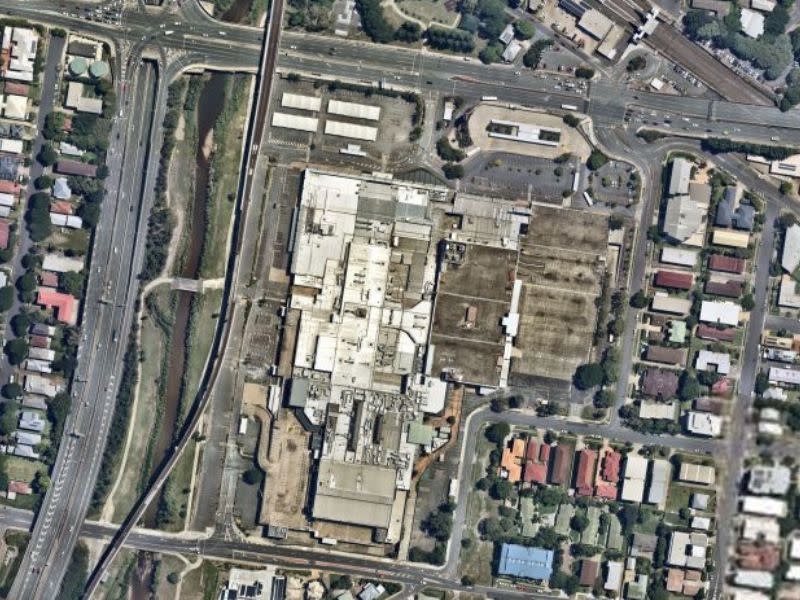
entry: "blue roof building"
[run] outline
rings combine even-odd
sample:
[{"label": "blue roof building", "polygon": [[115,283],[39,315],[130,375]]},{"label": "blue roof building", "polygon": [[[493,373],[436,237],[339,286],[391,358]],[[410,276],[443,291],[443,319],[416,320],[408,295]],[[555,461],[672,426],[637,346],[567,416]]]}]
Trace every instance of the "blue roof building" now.
[{"label": "blue roof building", "polygon": [[501,555],[497,574],[537,580],[547,580],[552,576],[554,551],[550,550],[513,544],[502,544]]}]

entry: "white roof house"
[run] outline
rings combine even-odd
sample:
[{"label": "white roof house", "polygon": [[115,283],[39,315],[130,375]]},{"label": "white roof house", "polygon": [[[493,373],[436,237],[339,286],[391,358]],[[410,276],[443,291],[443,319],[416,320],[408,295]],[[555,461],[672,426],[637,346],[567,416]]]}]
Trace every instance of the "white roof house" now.
[{"label": "white roof house", "polygon": [[696,369],[706,371],[713,367],[716,372],[722,375],[729,375],[731,366],[730,361],[730,355],[726,353],[714,352],[702,349],[698,353],[696,359]]},{"label": "white roof house", "polygon": [[60,227],[65,227],[74,229],[78,229],[82,227],[82,221],[81,217],[70,215],[66,215],[50,212],[50,220],[52,225]]},{"label": "white roof house", "polygon": [[24,96],[12,95],[6,95],[3,104],[3,115],[7,118],[19,120],[25,120],[27,117],[28,111],[27,113],[28,98]]},{"label": "white roof house", "polygon": [[55,198],[63,200],[68,200],[72,196],[72,192],[70,188],[66,177],[57,177],[54,184],[52,194]]},{"label": "white roof house", "polygon": [[0,141],[0,151],[9,153],[14,154],[21,154],[24,148],[24,144],[22,140],[18,139],[14,139],[2,138]]},{"label": "white roof house", "polygon": [[33,69],[39,38],[38,34],[34,29],[8,26],[4,28],[2,46],[4,50],[8,51],[10,59],[3,74],[4,78],[29,82],[33,81]]},{"label": "white roof house", "polygon": [[755,494],[778,495],[783,495],[787,493],[792,483],[792,475],[789,467],[782,465],[768,466],[770,465],[758,465],[751,468],[749,472],[748,485],[748,490]]},{"label": "white roof house", "polygon": [[604,586],[604,590],[617,592],[619,590],[622,583],[622,579],[624,570],[624,564],[620,561],[608,561],[607,565],[607,577]]},{"label": "white roof house", "polygon": [[622,500],[634,502],[642,502],[644,495],[645,482],[649,462],[646,458],[636,455],[631,454],[626,457],[624,472],[624,478],[621,496]]},{"label": "white roof house", "polygon": [[768,377],[770,383],[789,385],[800,385],[800,370],[789,369],[778,367],[770,367]]},{"label": "white roof house", "polygon": [[64,104],[65,107],[80,112],[102,115],[103,105],[102,99],[84,96],[84,86],[81,82],[68,82],[67,93]]},{"label": "white roof house", "polygon": [[686,195],[668,197],[664,215],[663,232],[678,242],[685,242],[700,232],[705,225],[708,207],[702,206]]},{"label": "white roof house", "polygon": [[775,9],[776,4],[775,0],[751,0],[750,5],[752,9],[766,12],[770,12]]},{"label": "white roof house", "polygon": [[747,8],[742,8],[741,11],[740,22],[743,33],[754,39],[760,37],[764,32],[765,19],[764,15],[760,13]]},{"label": "white roof house", "polygon": [[800,224],[794,224],[786,229],[781,258],[781,265],[784,270],[790,273],[794,271],[800,264]]},{"label": "white roof house", "polygon": [[705,568],[708,539],[706,535],[702,533],[689,533],[678,531],[674,531],[671,536],[668,552],[667,563],[672,566],[683,567],[694,569],[701,569]]},{"label": "white roof house", "polygon": [[786,501],[781,499],[759,496],[741,496],[741,510],[746,513],[762,516],[776,517],[780,518],[785,517],[788,511],[788,507]]},{"label": "white roof house", "polygon": [[783,436],[784,430],[783,426],[779,423],[775,422],[764,421],[760,421],[757,426],[757,433],[764,434],[772,436],[779,437]]},{"label": "white roof house", "polygon": [[328,135],[357,139],[368,141],[375,141],[377,138],[377,128],[375,127],[337,121],[326,120],[324,132]]},{"label": "white roof house", "polygon": [[662,419],[673,420],[675,417],[675,402],[669,402],[665,403],[661,402],[643,400],[640,405],[639,417],[643,419]]},{"label": "white roof house", "polygon": [[689,188],[689,184],[691,176],[692,164],[689,160],[679,157],[672,161],[672,166],[668,190],[669,195],[683,195],[688,194]]},{"label": "white roof house", "polygon": [[660,258],[661,262],[694,268],[697,262],[698,252],[697,250],[684,249],[666,246],[662,249]]},{"label": "white roof house", "polygon": [[658,292],[654,294],[651,304],[651,310],[658,312],[662,312],[684,316],[688,314],[691,308],[691,301],[685,298],[671,296],[663,292]]},{"label": "white roof house", "polygon": [[508,45],[514,38],[514,28],[512,23],[508,23],[498,37],[498,38],[502,43]]},{"label": "white roof house", "polygon": [[760,589],[772,589],[774,582],[774,575],[770,572],[766,571],[743,569],[737,569],[734,575],[734,584],[746,587]]},{"label": "white roof house", "polygon": [[723,422],[721,418],[713,414],[690,411],[687,414],[687,431],[693,434],[708,437],[719,437],[722,433]]},{"label": "white roof house", "polygon": [[741,309],[740,305],[734,302],[726,301],[708,301],[704,300],[701,306],[701,310],[699,320],[706,323],[723,324],[723,325],[734,326],[738,325]]},{"label": "white roof house", "polygon": [[14,194],[4,193],[0,193],[0,206],[13,207],[16,203],[16,197]]},{"label": "white roof house", "polygon": [[509,63],[514,61],[521,51],[522,47],[520,43],[516,41],[511,41],[506,47],[503,52],[501,56],[504,61]]},{"label": "white roof house", "polygon": [[667,460],[661,459],[654,459],[652,471],[651,482],[647,498],[648,503],[659,505],[666,501],[668,488],[672,475],[672,465]]},{"label": "white roof house", "polygon": [[708,531],[711,526],[711,518],[705,517],[696,516],[692,518],[690,524],[690,528],[704,531]]},{"label": "white roof house", "polygon": [[43,262],[42,266],[43,270],[57,272],[79,272],[83,270],[84,266],[84,262],[82,259],[70,257],[49,253],[44,256]]},{"label": "white roof house", "polygon": [[777,519],[768,517],[746,516],[743,520],[743,524],[741,538],[748,540],[753,540],[762,539],[767,542],[776,544],[781,540],[780,525]]}]

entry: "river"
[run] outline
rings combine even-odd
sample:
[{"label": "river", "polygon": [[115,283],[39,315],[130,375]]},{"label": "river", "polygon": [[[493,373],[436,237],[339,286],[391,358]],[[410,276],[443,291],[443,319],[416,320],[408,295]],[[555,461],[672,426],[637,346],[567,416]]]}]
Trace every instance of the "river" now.
[{"label": "river", "polygon": [[[210,163],[210,136],[213,128],[224,106],[227,75],[214,72],[205,84],[199,98],[197,111],[198,125],[198,144],[196,149],[194,181],[195,191],[191,210],[190,231],[183,265],[180,273],[181,277],[192,279],[198,278],[206,223],[206,204]],[[153,464],[158,465],[163,459],[167,450],[171,447],[175,434],[181,400],[182,385],[186,355],[186,346],[192,297],[192,292],[178,291],[175,314],[168,353],[167,382],[160,431],[153,452]],[[152,502],[144,515],[145,527],[155,528],[159,502]]]}]

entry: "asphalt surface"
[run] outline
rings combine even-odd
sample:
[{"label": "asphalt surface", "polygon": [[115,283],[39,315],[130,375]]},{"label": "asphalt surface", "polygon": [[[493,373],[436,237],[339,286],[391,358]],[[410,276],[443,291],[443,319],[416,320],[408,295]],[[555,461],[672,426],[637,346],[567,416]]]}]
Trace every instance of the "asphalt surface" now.
[{"label": "asphalt surface", "polygon": [[[141,212],[146,215],[148,182],[154,175],[155,152],[140,169],[126,169],[125,179],[120,181],[121,164],[110,164],[112,188],[119,199],[114,212],[104,210],[96,241],[95,259],[90,280],[87,304],[98,301],[104,293],[110,299],[85,315],[83,351],[90,358],[79,360],[79,376],[74,392],[81,401],[70,416],[67,431],[79,431],[84,437],[65,436],[53,474],[53,483],[34,529],[34,536],[14,587],[23,598],[53,597],[67,563],[77,533],[75,527],[84,517],[103,447],[115,395],[113,374],[119,372],[122,345],[112,344],[115,331],[128,332],[132,294],[144,244],[131,248],[127,241],[137,239],[128,232],[128,221],[119,214],[141,198]],[[474,98],[490,93],[510,102],[556,109],[565,103],[576,104],[602,126],[621,124],[627,107],[661,120],[677,119],[708,134],[764,141],[778,135],[783,143],[800,144],[800,120],[792,113],[782,113],[774,108],[625,91],[616,82],[595,81],[584,95],[567,91],[561,82],[502,66],[489,66],[425,52],[307,35],[285,34],[277,68],[407,87],[415,87]],[[37,0],[0,0],[0,8],[5,12],[111,40],[122,66],[136,74],[141,56],[158,57],[163,74],[155,88],[155,124],[163,119],[165,83],[181,70],[196,65],[256,71],[263,32],[255,29],[215,22],[190,1],[166,17],[140,10],[125,12],[121,26],[87,21],[80,5]],[[135,104],[126,105],[124,123],[132,113],[142,117],[149,112]],[[136,193],[135,174],[145,173],[144,194]],[[150,132],[149,147],[158,148],[159,126]],[[647,437],[649,442],[670,445],[684,440]],[[144,122],[130,134],[144,136],[149,127]],[[149,95],[140,87],[136,87],[135,100]],[[112,148],[122,160],[122,145],[112,143]],[[145,85],[139,77],[131,77],[132,87]],[[112,253],[112,238],[119,240],[119,252]],[[294,549],[302,556],[309,556],[309,550]],[[127,281],[120,281],[118,273],[127,273]],[[125,146],[127,152],[137,151],[130,143]],[[606,432],[613,438],[615,423]],[[135,225],[141,234],[143,219]],[[687,445],[706,441],[686,440]],[[234,551],[230,542],[225,551]]]},{"label": "asphalt surface", "polygon": [[[32,183],[44,173],[44,167],[35,158],[41,150],[46,141],[41,134],[46,116],[51,112],[56,94],[55,88],[59,80],[59,74],[58,70],[65,44],[65,38],[51,38],[44,64],[43,80],[36,124],[37,134],[31,149],[32,162],[29,171],[28,199],[37,191]],[[10,264],[11,270],[9,284],[13,285],[16,279],[26,271],[21,262],[34,244],[30,238],[24,222],[21,218],[18,223],[17,232],[20,240],[14,256]],[[4,352],[0,358],[0,382],[7,383],[18,370],[10,364]],[[10,320],[19,313],[23,304],[15,293],[12,307],[4,314],[5,331],[10,331]]]},{"label": "asphalt surface", "polygon": [[283,1],[277,0],[271,3],[265,42],[260,54],[261,58],[257,88],[245,139],[244,154],[233,224],[231,245],[225,278],[224,292],[220,312],[224,317],[218,319],[209,355],[195,398],[173,449],[166,456],[155,472],[150,484],[137,501],[106,549],[90,577],[85,589],[85,596],[90,597],[102,579],[104,573],[149,505],[156,497],[195,431],[204,410],[210,401],[215,382],[221,370],[230,338],[230,325],[234,319],[236,304],[235,300],[241,262],[238,258],[242,242],[242,224],[247,218],[249,202],[253,186],[253,175],[258,158],[258,152],[265,129],[277,50],[280,40],[283,11]]},{"label": "asphalt surface", "polygon": [[130,326],[143,253],[149,204],[143,201],[143,172],[152,187],[155,155],[147,153],[150,118],[155,101],[164,104],[165,96],[155,99],[156,75],[153,67],[142,67],[132,88],[143,106],[134,113],[126,113],[114,123],[107,163],[110,171],[104,208],[95,235],[92,263],[83,310],[83,332],[73,390],[73,403],[52,475],[52,483],[46,495],[29,544],[10,594],[12,598],[55,598],[78,536],[76,524],[82,522],[88,508],[111,421],[117,390],[115,374],[119,373]]}]

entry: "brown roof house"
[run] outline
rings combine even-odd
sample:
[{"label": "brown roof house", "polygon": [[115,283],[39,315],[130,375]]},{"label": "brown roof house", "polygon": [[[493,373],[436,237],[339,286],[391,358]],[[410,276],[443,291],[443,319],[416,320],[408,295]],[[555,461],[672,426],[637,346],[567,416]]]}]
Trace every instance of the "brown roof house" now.
[{"label": "brown roof house", "polygon": [[675,372],[658,369],[648,369],[642,378],[641,387],[642,392],[647,395],[665,400],[672,398],[677,394],[679,383],[679,376]]}]

